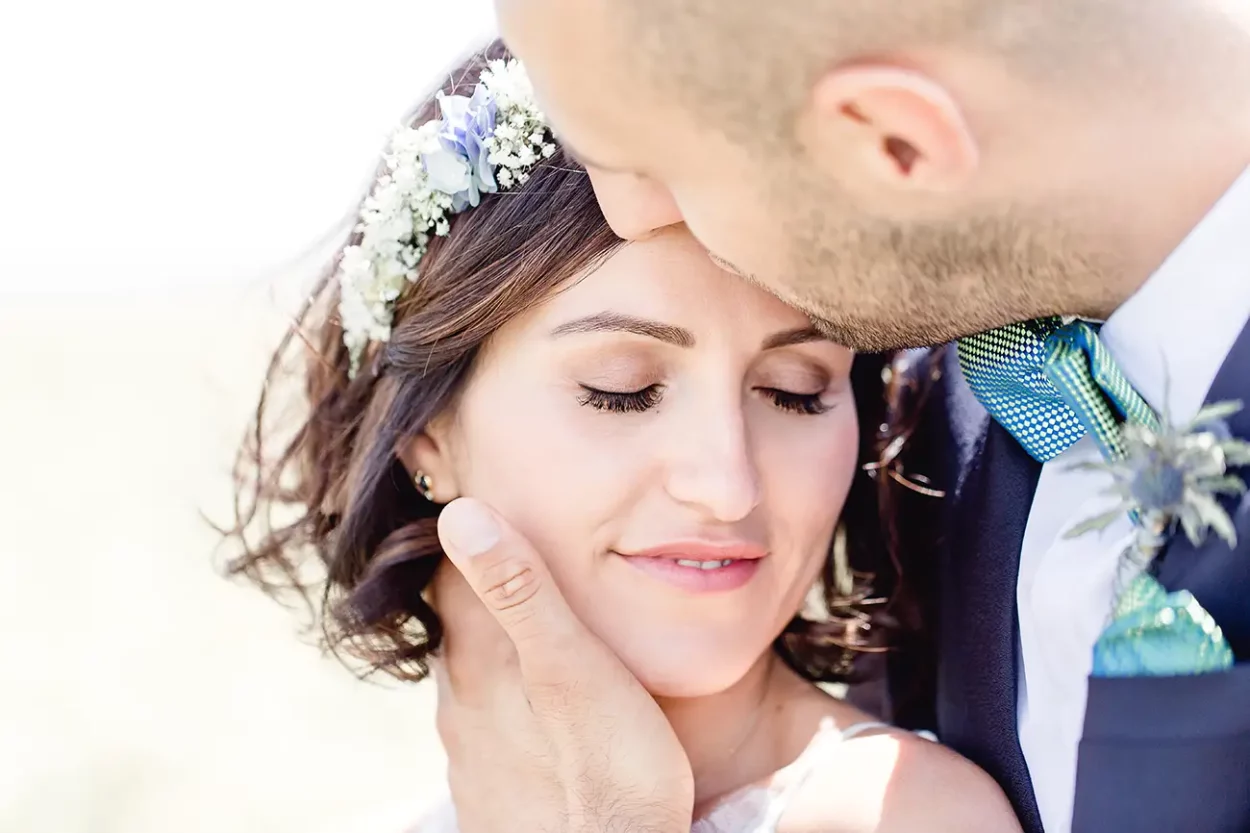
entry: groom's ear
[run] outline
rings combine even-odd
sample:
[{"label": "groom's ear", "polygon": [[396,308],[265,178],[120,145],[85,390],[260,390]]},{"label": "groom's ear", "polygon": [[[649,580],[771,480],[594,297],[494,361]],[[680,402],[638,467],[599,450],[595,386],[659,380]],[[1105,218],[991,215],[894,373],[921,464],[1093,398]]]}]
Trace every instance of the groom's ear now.
[{"label": "groom's ear", "polygon": [[975,173],[979,159],[978,147],[960,107],[948,90],[920,71],[884,65],[855,65],[832,68],[814,84],[797,126],[800,141],[816,165],[849,191],[871,200],[890,192],[952,192],[961,189]]}]

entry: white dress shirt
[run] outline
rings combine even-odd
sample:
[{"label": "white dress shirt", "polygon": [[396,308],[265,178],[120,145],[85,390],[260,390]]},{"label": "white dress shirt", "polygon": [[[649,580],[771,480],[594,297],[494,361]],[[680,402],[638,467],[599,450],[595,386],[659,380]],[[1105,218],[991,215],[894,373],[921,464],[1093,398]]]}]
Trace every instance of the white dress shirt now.
[{"label": "white dress shirt", "polygon": [[[1107,484],[1105,475],[1068,471],[1073,462],[1099,460],[1099,451],[1088,436],[1043,466],[1023,539],[1017,590],[1020,637],[1019,734],[1046,833],[1068,833],[1071,827],[1078,747],[1082,732],[1093,646],[1110,617],[1120,555],[1132,532],[1127,516],[1100,533],[1065,541],[1063,534],[1070,527],[1110,506],[1098,495]],[[1180,422],[1195,415],[1230,349],[1250,318],[1250,173],[1245,172],[1143,287],[1103,325],[1100,337],[1131,383],[1152,406]]]}]

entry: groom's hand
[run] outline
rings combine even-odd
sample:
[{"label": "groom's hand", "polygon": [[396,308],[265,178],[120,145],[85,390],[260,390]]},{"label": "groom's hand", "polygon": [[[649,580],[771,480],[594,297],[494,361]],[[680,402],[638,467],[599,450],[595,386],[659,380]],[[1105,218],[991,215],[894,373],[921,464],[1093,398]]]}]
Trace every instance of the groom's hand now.
[{"label": "groom's hand", "polygon": [[692,818],[693,782],[688,760],[659,707],[617,657],[576,618],[559,592],[542,559],[522,536],[482,503],[463,498],[445,507],[439,520],[442,545],[463,577],[445,568],[436,580],[435,601],[447,630],[437,677],[439,681],[438,728],[449,758],[449,779],[462,833],[512,833],[517,830],[592,833],[635,831],[688,833]]}]

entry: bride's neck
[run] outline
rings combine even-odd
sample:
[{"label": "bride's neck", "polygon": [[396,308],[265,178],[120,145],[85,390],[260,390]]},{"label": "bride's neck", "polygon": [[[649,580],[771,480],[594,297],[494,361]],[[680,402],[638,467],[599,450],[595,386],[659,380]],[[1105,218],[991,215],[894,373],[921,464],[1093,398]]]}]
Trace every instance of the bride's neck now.
[{"label": "bride's neck", "polygon": [[785,733],[777,731],[782,715],[780,705],[802,682],[768,651],[743,679],[725,691],[704,697],[656,699],[671,724],[689,759],[694,777],[696,807],[769,774],[786,762],[778,759],[781,746],[777,741]]}]

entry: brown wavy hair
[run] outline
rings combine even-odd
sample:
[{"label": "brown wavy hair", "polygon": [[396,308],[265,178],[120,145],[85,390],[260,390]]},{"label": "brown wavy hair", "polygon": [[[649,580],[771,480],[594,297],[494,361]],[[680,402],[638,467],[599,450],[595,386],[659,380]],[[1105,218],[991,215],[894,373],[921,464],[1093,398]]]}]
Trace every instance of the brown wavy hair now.
[{"label": "brown wavy hair", "polygon": [[[360,373],[353,380],[337,314],[338,292],[332,262],[272,358],[255,417],[237,457],[235,519],[225,534],[241,552],[228,563],[228,573],[248,578],[279,599],[301,601],[319,624],[323,645],[367,672],[382,671],[404,680],[419,680],[428,674],[427,660],[443,638],[440,620],[423,596],[443,555],[435,528],[440,507],[422,498],[395,452],[437,415],[453,407],[485,342],[510,319],[541,303],[566,282],[595,267],[622,245],[606,224],[585,171],[561,151],[535,169],[526,185],[484,198],[479,206],[454,218],[450,235],[433,240],[421,265],[421,278],[398,299],[391,341],[366,353]],[[881,514],[884,494],[898,486],[893,479],[858,473],[842,514],[845,547],[833,548],[823,572],[823,616],[795,619],[774,644],[782,658],[810,680],[830,681],[850,678],[854,652],[883,648],[883,634],[913,618],[896,587],[900,571]],[[863,462],[877,461],[895,435],[884,375],[892,356],[860,356],[853,370]],[[442,91],[449,94],[471,90],[487,60],[507,56],[498,42],[457,71]],[[886,573],[893,604],[871,604],[867,577]],[[414,113],[413,124],[435,116],[433,96]]]}]

